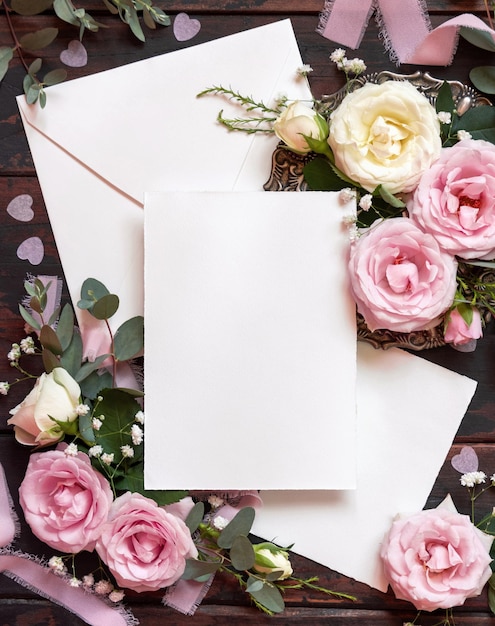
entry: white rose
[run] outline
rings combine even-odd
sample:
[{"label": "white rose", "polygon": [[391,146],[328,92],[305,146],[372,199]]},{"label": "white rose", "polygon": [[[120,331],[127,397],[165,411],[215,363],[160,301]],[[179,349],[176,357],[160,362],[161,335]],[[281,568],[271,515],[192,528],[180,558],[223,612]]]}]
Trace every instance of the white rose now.
[{"label": "white rose", "polygon": [[295,101],[287,107],[273,124],[273,129],[277,137],[295,152],[306,153],[311,150],[304,136],[310,137],[318,141],[325,141],[328,136],[328,125],[325,119],[314,110],[298,101]]},{"label": "white rose", "polygon": [[293,571],[289,560],[289,556],[287,551],[281,549],[273,544],[264,542],[253,546],[255,553],[255,563],[253,569],[259,573],[268,574],[276,571],[280,573],[278,580],[282,580],[286,579],[292,575]]},{"label": "white rose", "polygon": [[386,81],[381,84],[366,83],[363,87],[346,96],[341,104],[331,115],[328,142],[334,154],[337,167],[366,190],[372,191],[381,183],[390,193],[409,192],[415,188],[423,171],[427,170],[439,156],[441,150],[440,127],[435,109],[421,93],[410,83],[401,81]]},{"label": "white rose", "polygon": [[62,428],[52,420],[57,420],[61,422],[74,422],[78,417],[77,408],[80,403],[81,390],[78,384],[65,369],[58,367],[48,374],[44,373],[37,379],[34,387],[22,402],[9,412],[13,417],[9,419],[8,423],[14,426],[16,439],[21,443],[28,445],[48,445],[61,439],[63,435]]}]

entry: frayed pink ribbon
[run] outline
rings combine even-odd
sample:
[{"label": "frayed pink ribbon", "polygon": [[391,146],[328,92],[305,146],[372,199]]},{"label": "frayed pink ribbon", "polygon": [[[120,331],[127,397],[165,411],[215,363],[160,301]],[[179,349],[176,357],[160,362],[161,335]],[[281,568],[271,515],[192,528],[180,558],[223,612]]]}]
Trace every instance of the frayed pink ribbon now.
[{"label": "frayed pink ribbon", "polygon": [[385,46],[395,63],[400,63],[446,66],[452,62],[457,46],[460,28],[464,27],[489,33],[495,41],[495,32],[486,25],[482,20],[471,14],[463,14],[447,21],[436,28],[432,29],[425,2],[420,0],[348,0],[326,0],[317,31],[325,37],[341,45],[355,49],[359,47],[370,17],[375,12]]},{"label": "frayed pink ribbon", "polygon": [[29,555],[12,551],[8,547],[14,539],[16,534],[16,518],[12,506],[12,501],[8,488],[3,467],[0,463],[0,572],[10,577],[23,586],[64,607],[91,626],[127,626],[138,623],[132,616],[115,607],[110,606],[96,596],[91,594],[80,588],[71,587],[64,579],[59,578]]}]

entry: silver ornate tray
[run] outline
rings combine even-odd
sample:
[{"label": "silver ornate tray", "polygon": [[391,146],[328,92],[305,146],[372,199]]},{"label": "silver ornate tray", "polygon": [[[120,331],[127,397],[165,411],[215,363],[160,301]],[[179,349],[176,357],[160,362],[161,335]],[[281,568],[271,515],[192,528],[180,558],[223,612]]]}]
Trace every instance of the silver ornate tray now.
[{"label": "silver ornate tray", "polygon": [[[438,347],[445,345],[442,325],[427,330],[410,333],[398,333],[383,329],[372,332],[368,329],[361,315],[357,314],[358,339],[368,342],[376,348],[400,347],[418,351]],[[303,167],[316,156],[314,154],[300,155],[287,149],[280,142],[272,155],[271,174],[264,186],[265,191],[306,191],[308,187],[303,174]],[[417,72],[407,75],[385,71],[377,73],[360,76],[351,84],[351,92],[368,82],[379,84],[389,80],[406,80],[410,82],[434,104],[444,80],[432,77],[429,73]],[[458,81],[448,81],[451,87],[457,112],[460,116],[472,107],[483,105],[491,105],[490,101],[470,87]],[[327,118],[335,110],[348,93],[346,86],[331,95],[325,95],[316,105],[316,109]],[[495,273],[486,271],[482,275],[488,281],[495,282]],[[487,310],[483,315],[486,322],[492,317]]]}]

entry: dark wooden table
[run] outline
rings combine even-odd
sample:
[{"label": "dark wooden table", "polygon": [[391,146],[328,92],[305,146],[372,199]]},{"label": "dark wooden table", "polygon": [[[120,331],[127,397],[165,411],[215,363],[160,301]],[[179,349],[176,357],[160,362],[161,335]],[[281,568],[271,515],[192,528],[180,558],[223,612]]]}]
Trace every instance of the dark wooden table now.
[{"label": "dark wooden table", "polygon": [[[23,293],[23,282],[27,274],[63,275],[35,171],[16,106],[15,96],[21,93],[24,69],[16,58],[0,88],[0,380],[12,380],[14,376],[6,357],[12,343],[25,336],[17,307]],[[195,0],[157,2],[172,17],[182,10],[201,21],[201,31],[192,40],[181,43],[176,40],[171,27],[146,32],[146,44],[139,43],[118,19],[109,15],[98,0],[89,0],[82,4],[103,24],[111,25],[111,29],[85,35],[84,42],[90,59],[84,68],[68,70],[70,79],[203,42],[289,17],[291,17],[304,62],[314,67],[310,79],[315,98],[342,87],[343,77],[327,58],[336,46],[315,32],[323,0]],[[160,605],[160,595],[128,595],[128,603],[142,624],[255,624],[279,623],[305,626],[329,623],[366,626],[398,626],[417,615],[412,605],[395,599],[392,593],[383,594],[300,557],[294,555],[293,562],[299,576],[319,575],[321,584],[358,597],[356,602],[331,599],[318,593],[296,592],[287,596],[286,612],[270,619],[250,606],[248,598],[226,577],[219,575],[195,616],[186,617]],[[421,356],[479,381],[478,390],[427,502],[428,507],[436,506],[449,491],[460,510],[468,512],[467,494],[459,485],[459,474],[451,468],[450,459],[465,444],[474,446],[481,460],[481,468],[489,475],[495,471],[495,335],[490,325],[474,353],[462,354],[448,347],[431,350]],[[9,409],[23,399],[32,384],[13,387],[7,397],[0,397],[0,459],[6,469],[8,480],[22,524],[21,538],[16,545],[24,551],[49,557],[52,553],[33,536],[23,520],[17,500],[17,489],[24,474],[29,452],[16,443],[6,422]],[[78,624],[83,623],[63,609],[28,591],[4,576],[0,576],[0,621],[2,625]],[[18,36],[41,27],[58,26],[60,37],[42,54],[47,70],[60,65],[57,58],[70,41],[77,38],[77,31],[48,12],[36,17],[12,17]],[[448,68],[423,68],[439,78],[450,78],[468,82],[468,72],[474,65],[495,63],[495,55],[481,51],[461,40],[454,64]],[[378,39],[376,27],[372,19],[357,55],[364,59],[370,71],[396,70]],[[480,17],[484,15],[484,0],[430,0],[428,4],[433,24],[438,24],[458,13],[475,10]],[[488,609],[486,592],[455,610],[456,623],[463,626],[482,626],[495,623]],[[35,267],[17,257],[17,248],[24,239],[38,235],[46,245],[43,263]],[[19,194],[30,194],[34,200],[35,215],[32,221],[24,223],[15,220],[6,211],[8,203]],[[0,11],[0,47],[13,45],[2,5]],[[418,622],[423,626],[440,623],[444,612],[431,615],[423,614]],[[489,494],[484,502],[487,512],[495,503],[495,497]],[[417,70],[417,66],[402,66],[401,71],[408,73]]]}]

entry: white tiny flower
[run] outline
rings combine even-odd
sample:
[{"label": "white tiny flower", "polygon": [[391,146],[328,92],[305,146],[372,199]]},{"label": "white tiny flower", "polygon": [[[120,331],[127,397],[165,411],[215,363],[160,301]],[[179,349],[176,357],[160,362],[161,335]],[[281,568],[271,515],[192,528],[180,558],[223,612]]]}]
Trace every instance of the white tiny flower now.
[{"label": "white tiny flower", "polygon": [[137,423],[142,424],[144,423],[144,415],[143,411],[140,410],[135,414],[134,419]]},{"label": "white tiny flower", "polygon": [[367,211],[371,208],[372,204],[372,199],[373,199],[371,194],[366,194],[361,197],[361,198],[359,202],[359,207],[365,211]]},{"label": "white tiny flower", "polygon": [[348,232],[349,234],[349,239],[351,243],[357,241],[360,235],[359,230],[356,224],[349,226]]},{"label": "white tiny flower", "polygon": [[363,73],[367,69],[365,64],[363,60],[358,58],[355,58],[350,60],[346,60],[343,62],[344,70],[348,73],[357,75]]},{"label": "white tiny flower", "polygon": [[472,136],[468,131],[464,130],[459,130],[457,133],[457,137],[460,141],[470,139],[472,138]]},{"label": "white tiny flower", "polygon": [[338,63],[343,61],[346,53],[344,49],[340,48],[338,48],[334,50],[330,56],[330,60],[334,62],[334,63]]},{"label": "white tiny flower", "polygon": [[102,402],[103,400],[103,398],[100,394],[97,398],[98,403],[99,402]]},{"label": "white tiny flower", "polygon": [[49,569],[53,571],[55,573],[61,575],[65,573],[66,571],[66,567],[61,557],[57,556],[54,556],[49,559],[48,565]]},{"label": "white tiny flower", "polygon": [[75,410],[77,415],[80,416],[84,416],[89,412],[90,408],[88,405],[84,404],[80,404],[76,406]]},{"label": "white tiny flower", "polygon": [[131,427],[131,435],[132,441],[134,445],[139,445],[142,443],[143,439],[143,432],[139,425],[135,424]]},{"label": "white tiny flower", "polygon": [[95,445],[90,448],[89,447],[88,453],[89,457],[92,457],[97,458],[102,455],[103,451],[103,449],[101,445]]},{"label": "white tiny flower", "polygon": [[313,72],[313,68],[309,65],[307,64],[303,64],[303,65],[296,69],[298,75],[302,76],[306,76],[310,73]]},{"label": "white tiny flower", "polygon": [[495,483],[495,474],[494,474],[490,476],[490,480],[494,485]]},{"label": "white tiny flower", "polygon": [[437,113],[437,117],[441,124],[450,124],[452,120],[452,117],[450,112],[445,111],[441,111]]},{"label": "white tiny flower", "polygon": [[13,343],[11,347],[11,349],[7,355],[8,360],[12,362],[17,362],[19,359],[21,355],[19,344]]},{"label": "white tiny flower", "polygon": [[117,603],[123,600],[124,596],[125,595],[123,590],[114,590],[112,591],[111,591],[108,597],[112,602]]},{"label": "white tiny flower", "polygon": [[353,214],[345,214],[342,219],[343,223],[347,226],[351,226],[355,225],[357,217]]},{"label": "white tiny flower", "polygon": [[346,204],[356,199],[356,190],[347,187],[340,190],[339,195],[339,201],[344,204]]},{"label": "white tiny flower", "polygon": [[93,574],[89,574],[84,576],[82,582],[82,586],[86,589],[91,589],[95,583]]},{"label": "white tiny flower", "polygon": [[99,595],[106,595],[112,592],[113,590],[113,585],[107,580],[101,580],[96,583],[95,582],[94,589],[95,593]]},{"label": "white tiny flower", "polygon": [[109,465],[114,461],[114,453],[103,453],[100,458],[101,460],[104,464]]},{"label": "white tiny flower", "polygon": [[32,337],[26,337],[20,341],[20,349],[26,354],[34,354],[35,350],[35,348],[34,341]]},{"label": "white tiny flower", "polygon": [[123,457],[126,458],[133,458],[134,456],[134,450],[131,446],[126,444],[120,447],[121,452]]},{"label": "white tiny flower", "polygon": [[485,473],[480,471],[476,471],[474,472],[470,472],[466,473],[461,476],[460,481],[462,486],[470,487],[474,487],[476,484],[480,484],[485,482],[487,477]]},{"label": "white tiny flower", "polygon": [[224,500],[220,497],[216,495],[213,494],[208,497],[208,502],[214,509],[218,508],[224,504]]},{"label": "white tiny flower", "polygon": [[0,395],[7,395],[10,388],[9,382],[5,381],[4,382],[0,382]]},{"label": "white tiny flower", "polygon": [[81,582],[80,580],[75,577],[72,577],[69,581],[69,586],[76,588],[80,587],[82,583]]},{"label": "white tiny flower", "polygon": [[214,528],[215,528],[220,531],[222,530],[228,525],[229,521],[225,518],[219,515],[214,518],[213,523]]},{"label": "white tiny flower", "polygon": [[95,417],[92,420],[92,428],[97,431],[99,431],[102,425],[102,421],[99,418]]},{"label": "white tiny flower", "polygon": [[68,457],[74,457],[78,455],[78,448],[76,444],[74,443],[70,443],[64,450],[64,454]]}]

